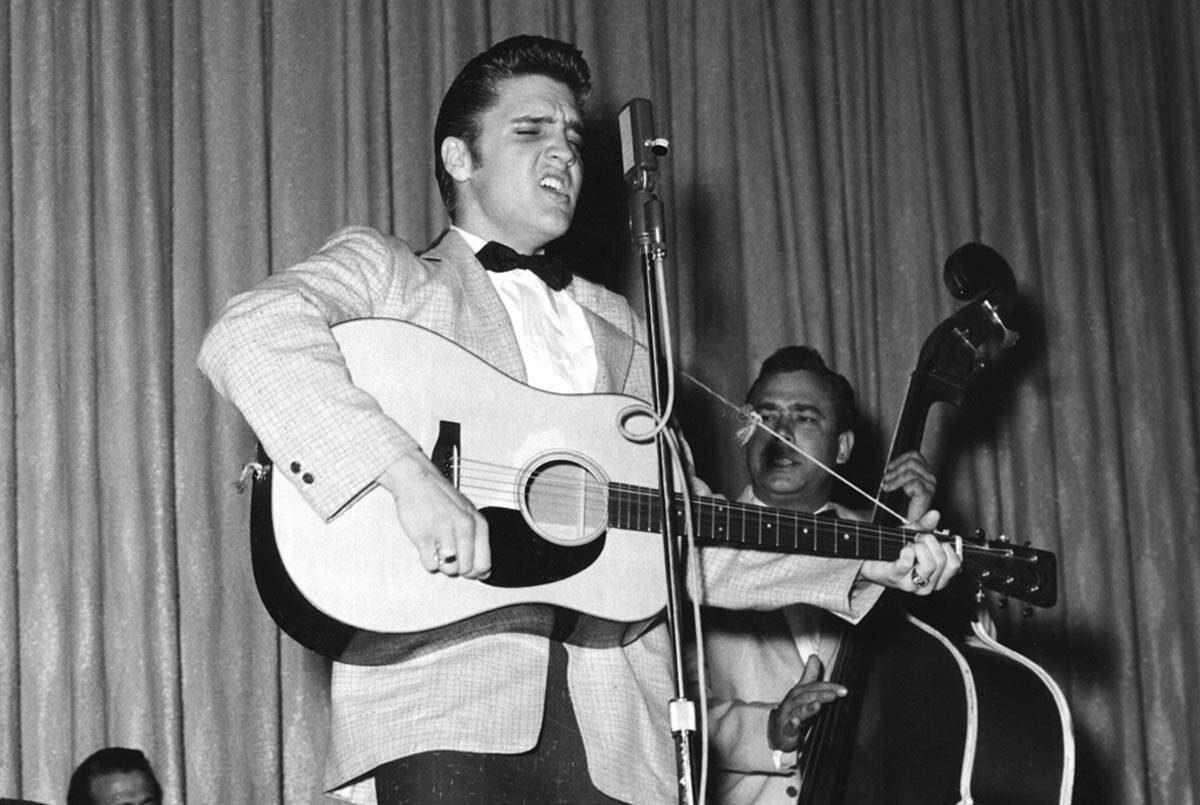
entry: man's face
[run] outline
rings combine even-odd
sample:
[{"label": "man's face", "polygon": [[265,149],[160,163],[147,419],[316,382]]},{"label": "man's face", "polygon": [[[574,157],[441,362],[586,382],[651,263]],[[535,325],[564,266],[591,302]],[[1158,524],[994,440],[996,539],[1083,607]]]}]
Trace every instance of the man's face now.
[{"label": "man's face", "polygon": [[160,801],[155,792],[155,787],[148,776],[142,771],[116,772],[103,775],[92,780],[91,784],[92,802],[96,805],[157,805]]},{"label": "man's face", "polygon": [[[771,375],[756,387],[749,404],[762,418],[765,425],[829,466],[847,461],[853,444],[853,434],[849,431],[838,434],[835,424],[832,393],[826,382],[819,376],[807,370]],[[828,502],[833,483],[832,476],[759,426],[754,431],[746,447],[746,460],[756,497],[768,505],[813,512]]]},{"label": "man's face", "polygon": [[570,225],[582,182],[581,145],[581,119],[572,94],[566,85],[539,74],[506,79],[497,84],[497,102],[481,116],[476,146],[477,158],[472,158],[462,140],[452,137],[442,141],[442,155],[448,172],[456,181],[458,213],[456,223],[467,231],[484,238],[501,242],[522,253],[531,253],[565,233]]}]

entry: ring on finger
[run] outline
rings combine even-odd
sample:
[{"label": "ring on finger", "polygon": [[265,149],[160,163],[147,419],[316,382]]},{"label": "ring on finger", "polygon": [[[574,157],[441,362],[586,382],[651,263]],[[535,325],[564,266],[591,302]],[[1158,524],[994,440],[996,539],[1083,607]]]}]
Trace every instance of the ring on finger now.
[{"label": "ring on finger", "polygon": [[441,546],[438,546],[435,550],[435,560],[440,565],[448,565],[457,561],[457,557],[456,554],[452,553],[443,554]]},{"label": "ring on finger", "polygon": [[921,575],[915,566],[912,571],[912,581],[916,587],[921,588],[929,584],[929,579],[927,576]]}]

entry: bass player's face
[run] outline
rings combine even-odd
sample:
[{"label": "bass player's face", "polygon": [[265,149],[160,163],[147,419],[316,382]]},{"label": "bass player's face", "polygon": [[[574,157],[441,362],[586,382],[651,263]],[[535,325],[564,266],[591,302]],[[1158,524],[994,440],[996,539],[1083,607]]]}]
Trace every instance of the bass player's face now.
[{"label": "bass player's face", "polygon": [[[762,418],[763,424],[823,463],[830,467],[848,460],[853,444],[853,432],[837,432],[831,389],[822,377],[808,371],[796,371],[775,374],[758,383],[749,404]],[[831,475],[762,427],[757,427],[746,446],[746,462],[756,496],[766,505],[814,512],[828,502],[833,484]]]}]

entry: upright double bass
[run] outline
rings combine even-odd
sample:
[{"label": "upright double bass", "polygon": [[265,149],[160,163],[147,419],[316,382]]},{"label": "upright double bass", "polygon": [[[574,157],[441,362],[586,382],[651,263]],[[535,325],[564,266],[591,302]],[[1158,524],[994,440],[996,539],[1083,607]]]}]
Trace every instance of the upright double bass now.
[{"label": "upright double bass", "polygon": [[[819,713],[804,739],[801,752],[801,805],[836,805],[873,802],[901,805],[1070,803],[1076,761],[1071,722],[1064,696],[1049,674],[1034,662],[996,642],[968,602],[940,594],[916,607],[897,594],[886,594],[867,619],[845,632],[829,676],[851,690],[845,699]],[[954,297],[970,301],[942,323],[927,338],[912,376],[888,459],[921,446],[929,409],[939,401],[962,407],[978,374],[1015,343],[1017,335],[1005,322],[1016,295],[1013,274],[1005,259],[987,246],[970,242],[956,250],[945,262],[944,279]],[[902,490],[883,497],[891,510],[904,511]]]}]

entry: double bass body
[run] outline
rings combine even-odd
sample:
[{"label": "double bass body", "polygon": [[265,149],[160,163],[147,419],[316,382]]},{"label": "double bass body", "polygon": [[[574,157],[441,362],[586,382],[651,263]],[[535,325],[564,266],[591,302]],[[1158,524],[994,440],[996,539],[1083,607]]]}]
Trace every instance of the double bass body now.
[{"label": "double bass body", "polygon": [[1064,696],[1044,670],[1029,660],[997,644],[983,629],[951,637],[899,606],[885,606],[865,625],[872,651],[862,689],[862,703],[841,793],[831,786],[829,803],[981,803],[985,805],[1069,803],[1074,778],[1074,748]]}]

